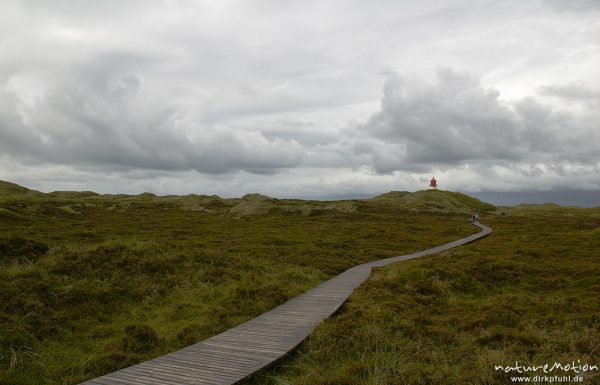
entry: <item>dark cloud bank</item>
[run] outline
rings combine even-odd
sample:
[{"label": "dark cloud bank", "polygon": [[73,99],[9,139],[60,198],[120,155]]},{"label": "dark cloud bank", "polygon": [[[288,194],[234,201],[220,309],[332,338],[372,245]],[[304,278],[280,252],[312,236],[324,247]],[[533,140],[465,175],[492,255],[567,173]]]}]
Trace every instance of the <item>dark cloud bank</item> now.
[{"label": "dark cloud bank", "polygon": [[522,204],[536,204],[553,203],[568,206],[593,207],[600,207],[600,191],[594,191],[565,190],[561,191],[547,191],[525,192],[479,192],[467,193],[484,201],[490,202],[496,205],[507,206],[512,206]]},{"label": "dark cloud bank", "polygon": [[[322,137],[321,141],[288,132],[285,139],[265,136],[260,130],[249,130],[227,125],[207,125],[190,119],[175,105],[156,104],[143,93],[143,81],[131,74],[111,74],[100,71],[90,74],[89,69],[60,80],[41,97],[26,106],[16,95],[6,91],[0,93],[0,151],[33,166],[69,164],[82,167],[115,170],[194,171],[207,174],[228,174],[239,172],[273,175],[287,169],[303,167],[303,162],[325,168],[346,165],[369,168],[377,175],[401,172],[429,174],[458,168],[468,170],[472,175],[508,183],[513,176],[519,184],[531,178],[532,184],[521,186],[523,190],[539,188],[537,178],[548,173],[556,174],[555,188],[569,188],[571,183],[583,183],[584,188],[597,188],[600,153],[597,149],[600,138],[598,106],[598,93],[579,84],[553,85],[541,87],[540,94],[577,104],[576,111],[543,103],[531,97],[510,101],[501,100],[498,90],[483,86],[477,77],[447,69],[439,70],[432,82],[399,74],[388,75],[384,84],[380,110],[364,122],[348,126],[335,135]],[[481,194],[496,203],[553,199],[566,203],[594,204],[594,194],[532,194]]]},{"label": "dark cloud bank", "polygon": [[[595,149],[600,140],[598,125],[600,115],[591,105],[576,115],[571,112],[538,102],[535,98],[530,97],[510,102],[500,100],[498,90],[483,87],[476,78],[449,70],[440,70],[433,85],[416,79],[397,75],[390,76],[385,83],[380,111],[358,130],[364,137],[363,145],[357,145],[360,151],[372,156],[374,169],[383,173],[401,169],[428,171],[435,167],[444,168],[467,164],[501,165],[516,162],[525,162],[529,164],[543,163],[554,168],[560,168],[565,162],[595,165],[600,161],[600,153]],[[543,91],[565,98],[598,101],[598,95],[587,89],[567,85],[545,87]]]},{"label": "dark cloud bank", "polygon": [[245,171],[257,173],[270,173],[280,168],[297,166],[302,156],[302,148],[297,142],[278,139],[268,140],[258,131],[247,132],[231,127],[197,126],[198,122],[186,121],[184,112],[175,106],[147,99],[140,91],[143,85],[139,78],[133,75],[108,73],[87,69],[80,72],[70,72],[45,92],[43,96],[26,106],[16,95],[5,91],[0,94],[0,151],[33,164],[66,164],[111,167],[122,169],[191,170],[206,173],[225,173],[233,171]]}]

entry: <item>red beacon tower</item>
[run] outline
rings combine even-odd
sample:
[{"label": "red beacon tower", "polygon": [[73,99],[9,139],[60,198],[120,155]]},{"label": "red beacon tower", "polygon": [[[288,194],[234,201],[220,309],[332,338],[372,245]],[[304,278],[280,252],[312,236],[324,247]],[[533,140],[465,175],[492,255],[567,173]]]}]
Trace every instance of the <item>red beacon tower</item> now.
[{"label": "red beacon tower", "polygon": [[429,189],[437,189],[437,182],[435,178],[436,177],[433,177],[430,182]]}]

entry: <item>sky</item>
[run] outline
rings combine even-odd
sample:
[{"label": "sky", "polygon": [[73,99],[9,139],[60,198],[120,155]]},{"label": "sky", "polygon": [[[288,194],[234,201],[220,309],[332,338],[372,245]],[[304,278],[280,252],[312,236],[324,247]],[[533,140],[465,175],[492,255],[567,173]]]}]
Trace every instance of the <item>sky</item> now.
[{"label": "sky", "polygon": [[434,175],[441,189],[499,196],[520,196],[551,200],[553,192],[572,204],[585,204],[579,198],[600,195],[600,0],[491,1],[363,1],[219,0],[209,1],[129,0],[80,1],[76,0],[3,0],[0,4],[0,178],[43,191],[90,190],[102,193],[215,194],[229,198],[255,192],[277,197],[324,199],[371,196],[392,190],[420,191]]}]

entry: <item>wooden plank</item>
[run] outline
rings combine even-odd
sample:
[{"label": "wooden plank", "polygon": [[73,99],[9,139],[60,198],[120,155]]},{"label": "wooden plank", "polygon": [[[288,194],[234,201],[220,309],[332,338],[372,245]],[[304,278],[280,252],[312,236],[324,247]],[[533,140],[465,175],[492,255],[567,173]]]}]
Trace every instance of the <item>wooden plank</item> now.
[{"label": "wooden plank", "polygon": [[94,380],[104,385],[125,384],[132,385],[147,385],[152,383],[156,383],[157,379],[145,379],[141,378],[133,377],[126,373],[123,375],[118,371],[108,375],[98,378]]},{"label": "wooden plank", "polygon": [[[173,366],[178,366],[179,364],[193,369],[211,371],[216,370],[234,373],[239,372],[245,372],[245,368],[250,367],[254,367],[261,364],[263,361],[246,362],[232,361],[216,360],[211,357],[199,355],[195,358],[199,358],[203,360],[192,361],[190,358],[180,356],[170,359],[161,361],[152,365],[161,365],[163,364]],[[208,360],[205,358],[212,358]],[[233,363],[237,365],[230,365]]]},{"label": "wooden plank", "polygon": [[88,385],[187,385],[192,384],[229,385],[234,384],[286,355],[303,341],[323,319],[334,313],[343,304],[350,294],[370,276],[372,267],[379,267],[436,253],[472,242],[491,233],[491,228],[477,223],[473,224],[482,230],[476,234],[439,246],[413,253],[370,262],[350,268],[341,274],[309,290],[305,293],[257,317],[229,330],[178,351],[81,383]]},{"label": "wooden plank", "polygon": [[139,368],[139,365],[135,365],[124,370],[112,373],[106,376],[109,379],[119,379],[127,381],[131,384],[142,384],[146,385],[155,384],[188,385],[191,383],[192,379],[160,372],[159,371],[145,370]]},{"label": "wooden plank", "polygon": [[212,366],[208,367],[204,366],[200,368],[196,367],[189,367],[181,365],[177,365],[176,363],[170,364],[163,363],[158,366],[153,366],[164,370],[177,371],[185,371],[189,376],[193,376],[193,378],[201,377],[207,379],[212,377],[212,379],[236,379],[245,376],[249,370],[253,371],[263,366],[264,365],[256,365],[236,368],[241,370],[231,371],[218,366]]},{"label": "wooden plank", "polygon": [[[214,356],[218,358],[223,357],[224,359],[227,358],[234,360],[240,359],[245,360],[260,360],[260,357],[256,356],[249,356],[243,352],[233,351],[229,349],[207,346],[203,349],[192,352],[188,352],[180,353],[175,357],[186,356],[192,357],[209,356]],[[174,356],[166,355],[159,358],[172,358]]]}]

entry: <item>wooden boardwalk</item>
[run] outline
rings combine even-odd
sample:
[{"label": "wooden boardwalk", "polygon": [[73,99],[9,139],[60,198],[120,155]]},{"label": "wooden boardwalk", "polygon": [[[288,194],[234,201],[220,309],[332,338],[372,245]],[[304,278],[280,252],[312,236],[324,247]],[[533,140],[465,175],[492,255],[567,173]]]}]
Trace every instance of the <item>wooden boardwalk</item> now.
[{"label": "wooden boardwalk", "polygon": [[491,233],[490,227],[475,223],[480,228],[481,232],[453,242],[411,254],[389,258],[356,266],[264,314],[215,336],[175,352],[115,372],[83,383],[87,385],[168,385],[201,384],[219,385],[234,384],[286,355],[304,340],[320,322],[336,311],[356,288],[368,278],[372,268],[436,253],[471,242]]}]

